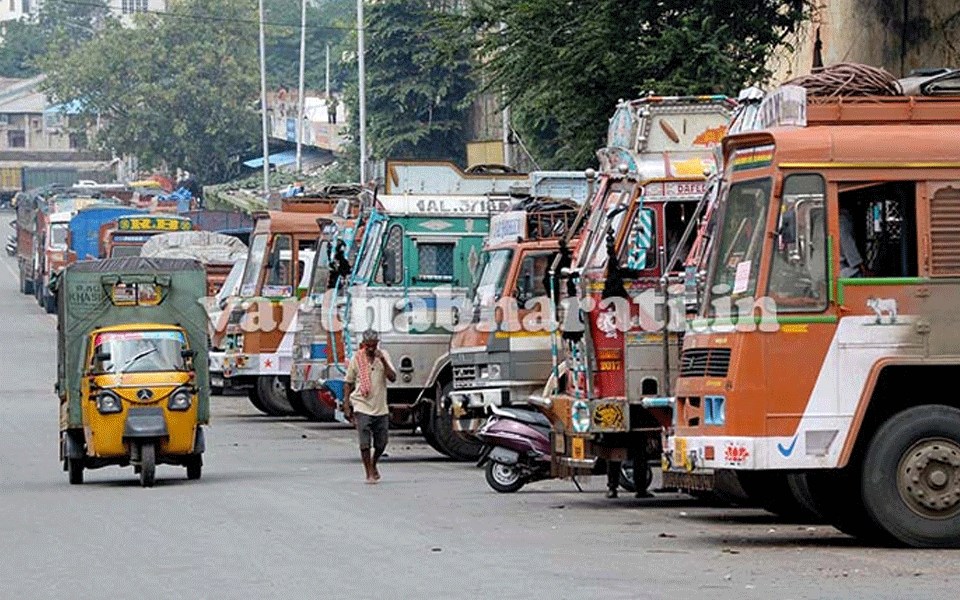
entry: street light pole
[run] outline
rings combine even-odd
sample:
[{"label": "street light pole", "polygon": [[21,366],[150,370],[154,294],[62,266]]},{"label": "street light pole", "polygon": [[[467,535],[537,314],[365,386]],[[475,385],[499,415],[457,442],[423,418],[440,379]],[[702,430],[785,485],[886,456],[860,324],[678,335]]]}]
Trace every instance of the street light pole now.
[{"label": "street light pole", "polygon": [[261,94],[262,124],[263,166],[263,192],[265,197],[269,195],[269,156],[267,114],[267,99],[265,69],[266,71],[265,56],[264,10],[264,0],[259,0],[259,40],[260,62],[260,78]]},{"label": "street light pole", "polygon": [[304,113],[305,101],[304,97],[305,49],[305,30],[306,8],[307,0],[302,0],[301,13],[301,28],[300,51],[299,79],[298,109],[296,159],[296,164],[297,172],[302,174],[303,169],[302,160],[302,151],[303,129]]},{"label": "street light pole", "polygon": [[365,122],[366,118],[365,95],[365,70],[364,47],[363,0],[357,0],[358,53],[359,85],[359,132],[360,154],[360,184],[366,183],[367,167],[367,156]]}]

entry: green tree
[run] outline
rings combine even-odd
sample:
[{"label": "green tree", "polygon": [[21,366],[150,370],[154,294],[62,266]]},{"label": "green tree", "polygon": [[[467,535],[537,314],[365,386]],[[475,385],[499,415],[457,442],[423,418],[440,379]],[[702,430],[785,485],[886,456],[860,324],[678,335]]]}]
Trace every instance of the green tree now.
[{"label": "green tree", "polygon": [[38,13],[32,17],[3,23],[0,44],[0,76],[16,78],[31,77],[41,73],[40,62],[47,53],[62,56],[98,34],[110,19],[106,0],[86,0],[82,2],[66,2],[62,0],[46,0],[41,4]]},{"label": "green tree", "polygon": [[[344,41],[355,30],[355,0],[331,0],[321,4],[308,3],[306,13],[305,64],[305,89],[323,91],[326,78],[326,47],[329,42],[331,49],[331,86],[335,91],[342,88],[344,70],[339,62],[340,50]],[[301,0],[270,0],[265,6],[265,36],[267,71],[267,84],[271,89],[282,86],[295,90],[299,84]]]},{"label": "green tree", "polygon": [[768,79],[767,56],[785,45],[807,14],[808,0],[697,0],[597,0],[586,10],[583,4],[566,0],[473,0],[465,20],[457,29],[473,36],[485,79],[485,89],[505,92],[505,100],[512,108],[515,126],[543,168],[579,169],[596,164],[595,151],[605,143],[606,126],[617,100],[640,97],[650,92],[663,95],[712,94],[736,95],[742,87]]},{"label": "green tree", "polygon": [[222,181],[230,175],[238,153],[259,146],[259,101],[256,6],[252,0],[182,0],[169,4],[167,13],[139,15],[136,29],[109,23],[100,34],[61,59],[46,61],[45,91],[58,102],[77,101],[88,124],[96,120],[101,124],[93,143],[96,148],[138,157],[143,168],[188,169],[203,183]]},{"label": "green tree", "polygon": [[[368,6],[365,15],[367,137],[373,159],[402,158],[451,160],[462,165],[465,161],[465,124],[469,98],[474,86],[468,46],[447,44],[443,24],[448,15],[434,8],[435,3],[418,0],[385,0]],[[352,63],[346,101],[351,108],[351,132],[356,133],[359,127],[356,61]],[[358,148],[355,144],[348,150],[347,159],[352,161]]]}]

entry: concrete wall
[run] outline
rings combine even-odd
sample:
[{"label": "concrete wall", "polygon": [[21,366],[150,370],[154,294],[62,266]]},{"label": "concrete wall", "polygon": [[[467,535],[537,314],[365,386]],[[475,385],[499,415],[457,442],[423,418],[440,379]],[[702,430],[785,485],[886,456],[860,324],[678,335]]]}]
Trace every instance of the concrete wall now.
[{"label": "concrete wall", "polygon": [[813,0],[816,4],[812,20],[793,41],[796,46],[796,51],[771,58],[771,65],[775,73],[770,83],[778,84],[790,78],[809,73],[812,63],[815,32],[819,27],[822,44],[822,54],[824,65],[848,62],[861,63],[884,68],[896,77],[906,76],[913,69],[939,67],[960,67],[960,2],[956,0]]}]

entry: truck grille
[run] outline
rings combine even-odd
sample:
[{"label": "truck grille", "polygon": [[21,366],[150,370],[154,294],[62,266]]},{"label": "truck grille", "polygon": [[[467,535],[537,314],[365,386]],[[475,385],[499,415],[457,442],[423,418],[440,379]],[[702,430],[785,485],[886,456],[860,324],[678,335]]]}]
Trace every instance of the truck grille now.
[{"label": "truck grille", "polygon": [[474,365],[469,365],[465,366],[455,366],[453,369],[453,373],[454,379],[453,384],[455,389],[470,387],[474,386],[477,376],[477,367]]},{"label": "truck grille", "polygon": [[697,348],[682,351],[680,362],[680,377],[726,377],[728,372],[731,353],[730,348]]}]

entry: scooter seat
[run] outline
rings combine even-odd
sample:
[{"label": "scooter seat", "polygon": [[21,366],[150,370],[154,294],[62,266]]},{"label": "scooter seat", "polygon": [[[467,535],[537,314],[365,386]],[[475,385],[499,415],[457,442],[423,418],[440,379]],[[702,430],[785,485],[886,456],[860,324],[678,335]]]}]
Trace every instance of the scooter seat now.
[{"label": "scooter seat", "polygon": [[512,408],[506,408],[496,407],[494,412],[515,420],[532,425],[536,425],[545,427],[549,429],[551,425],[550,421],[541,413],[534,411]]}]

